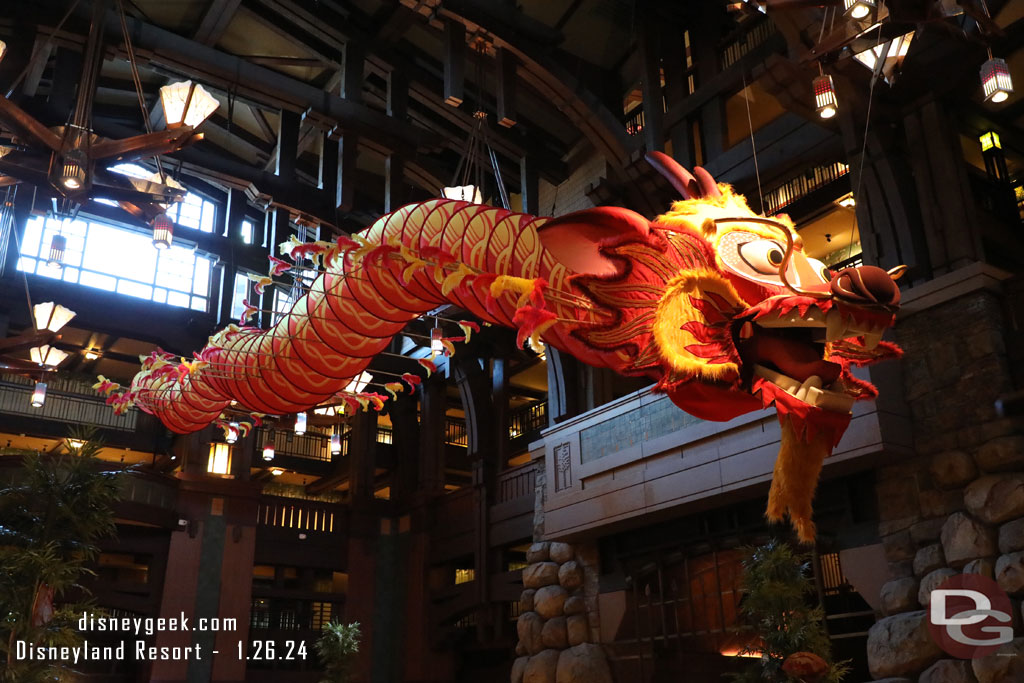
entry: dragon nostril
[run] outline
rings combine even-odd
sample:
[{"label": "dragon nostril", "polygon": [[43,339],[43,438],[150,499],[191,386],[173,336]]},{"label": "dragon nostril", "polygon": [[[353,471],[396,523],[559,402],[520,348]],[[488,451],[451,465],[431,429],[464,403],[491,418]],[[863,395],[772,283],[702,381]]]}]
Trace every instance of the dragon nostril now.
[{"label": "dragon nostril", "polygon": [[892,277],[883,269],[873,266],[861,266],[842,269],[834,275],[830,284],[830,289],[833,295],[840,299],[854,303],[869,304],[879,304],[891,306],[899,305],[900,300],[900,291]]}]

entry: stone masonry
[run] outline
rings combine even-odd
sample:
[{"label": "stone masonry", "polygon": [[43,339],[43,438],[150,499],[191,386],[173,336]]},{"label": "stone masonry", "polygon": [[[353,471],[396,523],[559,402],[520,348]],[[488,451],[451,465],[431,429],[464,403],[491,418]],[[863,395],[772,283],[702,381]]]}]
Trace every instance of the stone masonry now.
[{"label": "stone masonry", "polygon": [[1015,609],[1015,641],[1003,648],[1017,653],[1024,645],[1020,606],[1024,593],[1024,426],[1020,418],[997,418],[994,400],[1012,390],[999,297],[986,291],[976,291],[901,320],[896,329],[897,340],[906,352],[903,367],[906,397],[914,422],[915,456],[878,470],[880,530],[888,563],[889,582],[881,588],[882,617],[870,630],[867,646],[872,678],[923,683],[978,683],[1024,681],[1024,657],[988,657],[970,661],[954,660],[939,649],[928,635],[925,619],[931,589],[957,573],[979,573],[995,579],[1010,596]]}]

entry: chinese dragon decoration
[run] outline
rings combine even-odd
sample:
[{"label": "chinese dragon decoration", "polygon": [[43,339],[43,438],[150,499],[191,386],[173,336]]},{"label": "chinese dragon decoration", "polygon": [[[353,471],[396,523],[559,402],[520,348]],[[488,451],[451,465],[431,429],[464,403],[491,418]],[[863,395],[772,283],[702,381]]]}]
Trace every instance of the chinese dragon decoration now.
[{"label": "chinese dragon decoration", "polygon": [[[852,368],[899,355],[899,348],[879,339],[893,322],[901,296],[895,280],[903,272],[862,265],[834,272],[805,255],[792,221],[784,215],[768,218],[752,213],[744,198],[697,167],[692,174],[662,153],[647,156],[683,198],[653,221],[624,208],[600,207],[554,218],[538,217],[463,201],[436,199],[402,207],[357,234],[332,242],[284,243],[280,250],[295,263],[271,257],[271,276],[311,260],[323,268],[307,291],[270,330],[232,325],[214,335],[190,361],[155,352],[126,389],[102,379],[97,387],[119,411],[132,404],[156,416],[175,433],[191,433],[219,420],[231,404],[260,416],[296,413],[339,398],[354,408],[381,407],[386,397],[373,392],[345,393],[345,389],[410,321],[448,303],[487,323],[518,329],[520,344],[538,339],[593,366],[651,379],[678,407],[700,418],[721,421],[774,405],[782,427],[781,449],[774,471],[766,516],[775,522],[788,516],[803,542],[814,539],[811,504],[821,467],[849,424],[853,402],[876,397],[876,388],[852,374]],[[419,376],[407,373],[402,381],[417,384]],[[476,324],[463,323],[467,336]],[[388,383],[390,394],[403,384]],[[428,373],[433,363],[420,361]]]}]

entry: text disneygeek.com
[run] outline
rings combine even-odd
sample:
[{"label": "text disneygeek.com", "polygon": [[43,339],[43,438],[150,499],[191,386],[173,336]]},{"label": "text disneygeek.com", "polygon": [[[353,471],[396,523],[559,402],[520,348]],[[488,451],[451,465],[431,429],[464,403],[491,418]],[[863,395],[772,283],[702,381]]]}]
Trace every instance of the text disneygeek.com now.
[{"label": "text disneygeek.com", "polygon": [[[222,653],[218,650],[198,644],[171,646],[153,645],[149,639],[162,633],[175,632],[231,632],[237,630],[237,620],[232,618],[204,618],[194,619],[184,616],[167,618],[115,617],[85,612],[77,623],[78,631],[84,634],[100,633],[116,635],[101,635],[102,644],[90,643],[88,637],[78,646],[54,646],[19,640],[14,643],[15,659],[76,664],[88,661],[168,661],[203,660]],[[266,641],[261,640],[245,642],[239,640],[230,643],[224,654],[247,660],[289,660],[306,659],[306,643],[300,640]],[[117,634],[131,634],[137,638],[117,641]]]}]

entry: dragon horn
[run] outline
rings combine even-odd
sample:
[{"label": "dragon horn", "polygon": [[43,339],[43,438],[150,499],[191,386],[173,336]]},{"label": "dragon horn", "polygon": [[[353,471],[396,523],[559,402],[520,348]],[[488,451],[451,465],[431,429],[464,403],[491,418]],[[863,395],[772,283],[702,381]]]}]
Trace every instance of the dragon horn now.
[{"label": "dragon horn", "polygon": [[696,178],[676,161],[662,152],[652,151],[645,155],[646,161],[668,180],[684,200],[700,198],[703,194],[703,184],[698,182]]},{"label": "dragon horn", "polygon": [[703,197],[716,197],[721,196],[721,192],[718,187],[717,183],[711,175],[703,168],[698,166],[694,168],[694,173],[700,186]]}]

